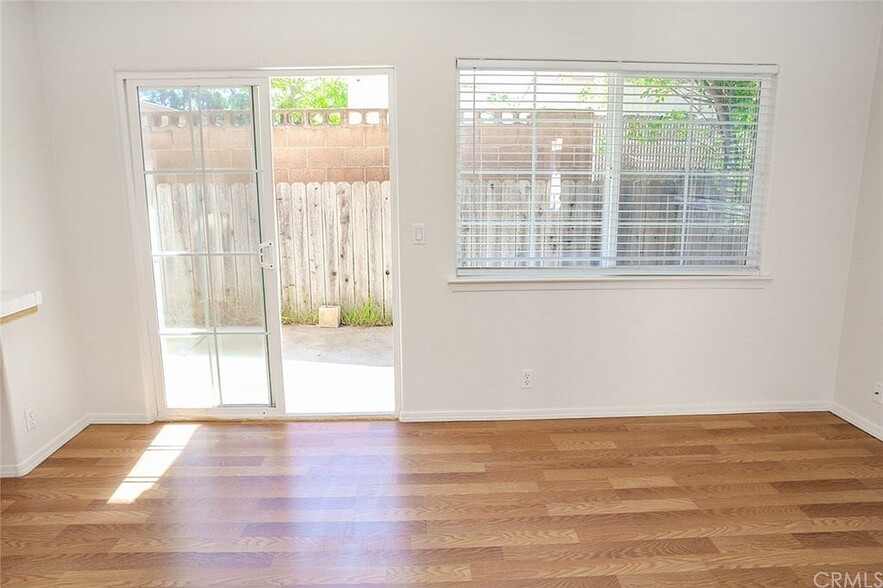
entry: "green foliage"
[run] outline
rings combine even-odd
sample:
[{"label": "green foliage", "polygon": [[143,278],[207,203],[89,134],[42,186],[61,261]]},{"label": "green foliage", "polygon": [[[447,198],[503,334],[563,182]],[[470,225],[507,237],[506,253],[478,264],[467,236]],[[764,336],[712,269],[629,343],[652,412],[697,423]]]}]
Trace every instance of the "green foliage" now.
[{"label": "green foliage", "polygon": [[[687,137],[687,125],[676,124],[693,120],[710,120],[725,123],[714,127],[723,155],[724,168],[729,170],[742,169],[751,164],[750,156],[755,140],[755,127],[759,113],[761,82],[757,80],[722,80],[655,78],[629,78],[626,83],[626,95],[635,98],[634,87],[641,89],[640,96],[657,104],[671,103],[671,108],[666,112],[630,116],[626,122],[626,139],[641,144],[662,140],[682,139]],[[607,98],[595,85],[581,89],[579,100],[605,106]],[[598,151],[604,152],[603,143]]]},{"label": "green foliage", "polygon": [[[270,79],[271,100],[273,109],[331,109],[348,107],[348,90],[346,81],[342,78],[283,78]],[[251,108],[251,92],[246,88],[201,88],[194,90],[187,88],[144,88],[139,91],[141,100],[161,106],[178,110],[221,110],[243,110]]]},{"label": "green foliage", "polygon": [[[626,122],[626,137],[630,140],[642,144],[650,143],[658,140],[662,137],[667,125],[673,121],[685,121],[689,117],[688,113],[681,111],[673,111],[653,117],[643,117],[639,120],[630,120]],[[683,126],[677,128],[676,132],[676,136],[682,138],[686,136],[687,132]]]},{"label": "green foliage", "polygon": [[[750,157],[755,138],[754,134],[760,106],[760,80],[726,80],[651,78],[638,78],[630,81],[636,86],[643,87],[642,97],[653,99],[656,104],[663,104],[670,98],[679,98],[690,110],[675,109],[657,116],[655,120],[650,117],[629,122],[627,137],[645,143],[662,138],[662,131],[665,123],[692,120],[714,120],[723,124],[716,127],[722,148],[724,169],[731,170],[743,169],[751,164]],[[680,127],[677,131],[678,137],[686,137],[686,128]]]},{"label": "green foliage", "polygon": [[668,98],[676,96],[688,103],[697,117],[704,118],[725,116],[729,121],[746,124],[754,123],[758,117],[759,104],[760,82],[756,80],[719,80],[697,79],[684,80],[665,78],[637,78],[632,81],[637,86],[645,88],[642,96],[654,98],[656,103],[664,103]]},{"label": "green foliage", "polygon": [[341,320],[343,325],[354,326],[388,326],[392,325],[392,317],[389,313],[384,313],[381,307],[372,300],[369,300],[356,307],[347,309],[343,309]]},{"label": "green foliage", "polygon": [[348,108],[348,90],[346,81],[341,78],[294,78],[278,77],[270,79],[270,95],[273,109],[307,109],[311,108],[320,109]]},{"label": "green foliage", "polygon": [[252,99],[250,90],[246,88],[233,87],[231,88],[201,88],[194,90],[187,88],[144,88],[139,90],[139,96],[140,100],[161,106],[178,110],[221,110],[225,109],[236,110],[250,109]]}]

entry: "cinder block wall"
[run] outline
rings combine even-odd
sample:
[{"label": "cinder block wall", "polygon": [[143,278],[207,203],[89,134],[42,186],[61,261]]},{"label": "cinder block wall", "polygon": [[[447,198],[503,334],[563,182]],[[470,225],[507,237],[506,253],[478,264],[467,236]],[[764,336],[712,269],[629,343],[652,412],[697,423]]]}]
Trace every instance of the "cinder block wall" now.
[{"label": "cinder block wall", "polygon": [[[389,179],[389,148],[388,111],[384,109],[345,109],[338,111],[278,110],[273,112],[273,146],[275,182],[325,182],[385,181]],[[206,163],[209,167],[246,169],[253,167],[251,146],[252,126],[250,114],[239,111],[204,111],[201,133],[190,125],[197,116],[163,109],[144,111],[141,124],[150,131],[145,134],[145,156],[150,170],[185,170],[192,166],[192,141],[204,141]],[[180,182],[189,180],[175,177],[160,177],[157,182]]]},{"label": "cinder block wall", "polygon": [[274,124],[273,135],[275,182],[325,182],[385,181],[389,179],[389,139],[387,110],[349,110],[340,112],[340,118],[328,116],[319,125],[309,119],[309,114],[307,110],[297,123],[292,125],[293,115],[303,111],[274,111]]}]

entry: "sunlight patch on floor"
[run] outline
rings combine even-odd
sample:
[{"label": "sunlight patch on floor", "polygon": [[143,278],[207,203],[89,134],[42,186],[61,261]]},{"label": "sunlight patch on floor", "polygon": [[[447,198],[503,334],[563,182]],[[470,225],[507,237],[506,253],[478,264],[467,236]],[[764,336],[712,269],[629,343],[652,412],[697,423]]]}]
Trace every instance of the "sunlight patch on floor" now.
[{"label": "sunlight patch on floor", "polygon": [[135,502],[145,491],[150,489],[165,473],[182,452],[199,426],[198,424],[168,424],[163,427],[110,498],[107,503],[124,504]]}]

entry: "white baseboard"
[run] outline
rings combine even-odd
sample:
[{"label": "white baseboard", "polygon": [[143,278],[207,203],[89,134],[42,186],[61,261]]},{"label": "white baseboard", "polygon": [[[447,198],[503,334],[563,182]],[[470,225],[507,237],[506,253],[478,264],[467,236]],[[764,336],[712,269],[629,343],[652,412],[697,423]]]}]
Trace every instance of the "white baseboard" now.
[{"label": "white baseboard", "polygon": [[883,426],[879,425],[838,403],[833,402],[829,411],[853,425],[878,439],[883,440]]},{"label": "white baseboard", "polygon": [[[883,428],[841,405],[824,401],[804,401],[737,404],[694,405],[616,406],[548,409],[519,409],[448,411],[402,411],[400,417],[403,422],[519,420],[560,419],[635,416],[660,416],[728,414],[770,412],[829,411],[879,439],[883,440]],[[29,457],[18,464],[0,466],[0,477],[23,477],[90,424],[150,424],[156,420],[153,416],[140,413],[96,413],[85,415]]]},{"label": "white baseboard", "polygon": [[90,415],[90,424],[151,424],[157,419],[153,416],[141,413],[94,413]]},{"label": "white baseboard", "polygon": [[459,421],[514,420],[530,420],[638,416],[661,416],[729,414],[769,412],[827,411],[831,404],[826,401],[801,401],[797,402],[774,402],[737,404],[619,406],[543,409],[444,411],[401,411],[400,420],[404,422]]},{"label": "white baseboard", "polygon": [[80,418],[65,430],[47,443],[35,452],[29,457],[17,464],[0,466],[0,477],[20,477],[27,474],[75,436],[91,424],[90,415],[87,414]]},{"label": "white baseboard", "polygon": [[65,444],[91,424],[148,424],[154,422],[154,418],[148,415],[135,413],[98,413],[84,415],[69,427],[27,458],[17,464],[7,465],[0,465],[0,478],[11,477],[20,477],[26,475]]}]

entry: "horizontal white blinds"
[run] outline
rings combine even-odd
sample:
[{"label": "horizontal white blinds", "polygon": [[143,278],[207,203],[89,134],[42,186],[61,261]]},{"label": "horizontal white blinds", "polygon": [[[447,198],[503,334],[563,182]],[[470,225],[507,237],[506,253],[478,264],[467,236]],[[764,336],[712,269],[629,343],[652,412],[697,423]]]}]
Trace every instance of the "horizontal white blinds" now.
[{"label": "horizontal white blinds", "polygon": [[632,271],[742,269],[758,268],[758,238],[763,206],[764,165],[772,102],[772,75],[770,67],[729,72],[716,65],[710,74],[698,67],[688,76],[681,70],[687,66],[632,69],[599,68],[586,64],[566,70],[519,68],[511,62],[460,62],[459,67],[458,170],[458,263],[461,273],[503,269],[537,269],[606,268]]}]

